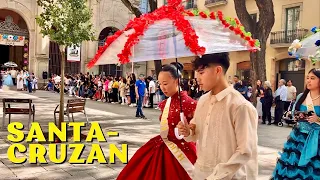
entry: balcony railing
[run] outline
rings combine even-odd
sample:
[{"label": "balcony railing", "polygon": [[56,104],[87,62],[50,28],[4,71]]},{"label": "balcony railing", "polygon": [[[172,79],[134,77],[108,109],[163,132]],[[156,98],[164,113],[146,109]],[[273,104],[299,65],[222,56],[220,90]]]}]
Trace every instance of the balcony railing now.
[{"label": "balcony railing", "polygon": [[222,5],[227,4],[227,0],[205,0],[205,5],[206,7],[210,7]]},{"label": "balcony railing", "polygon": [[307,29],[297,29],[293,30],[281,31],[271,32],[271,38],[270,43],[271,45],[288,44],[284,46],[286,46],[290,45],[295,39],[302,39],[308,34],[309,30]]}]

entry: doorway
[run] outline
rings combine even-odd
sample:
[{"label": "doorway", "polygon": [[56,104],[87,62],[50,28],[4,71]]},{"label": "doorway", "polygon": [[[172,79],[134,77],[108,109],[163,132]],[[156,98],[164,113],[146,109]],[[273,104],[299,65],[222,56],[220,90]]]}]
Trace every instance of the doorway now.
[{"label": "doorway", "polygon": [[285,59],[280,61],[278,65],[279,65],[279,73],[280,77],[278,78],[285,79],[286,81],[290,80],[293,82],[293,86],[295,86],[297,90],[297,94],[298,94],[304,91],[305,87],[305,61],[303,60],[298,60],[294,59],[290,58],[292,59]]},{"label": "doorway", "polygon": [[0,53],[1,55],[0,60],[0,64],[3,64],[9,61],[9,46],[5,45],[0,45]]},{"label": "doorway", "polygon": [[27,67],[29,63],[29,35],[28,28],[25,21],[20,15],[13,11],[5,9],[1,9],[0,14],[0,64],[2,65],[9,61],[16,63],[19,69],[28,69]]}]

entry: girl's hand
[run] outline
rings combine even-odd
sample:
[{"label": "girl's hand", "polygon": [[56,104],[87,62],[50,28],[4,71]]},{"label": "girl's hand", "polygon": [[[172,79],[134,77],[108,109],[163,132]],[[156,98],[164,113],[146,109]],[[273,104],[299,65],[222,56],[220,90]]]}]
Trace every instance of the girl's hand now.
[{"label": "girl's hand", "polygon": [[311,123],[320,123],[320,118],[314,113],[312,113],[312,116],[307,117],[307,120]]}]

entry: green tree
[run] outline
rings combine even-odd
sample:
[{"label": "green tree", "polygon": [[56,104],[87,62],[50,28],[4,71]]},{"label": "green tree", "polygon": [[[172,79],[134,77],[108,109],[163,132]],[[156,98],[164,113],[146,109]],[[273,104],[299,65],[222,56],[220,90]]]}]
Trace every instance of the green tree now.
[{"label": "green tree", "polygon": [[[248,12],[246,6],[246,0],[234,0],[235,7],[236,13],[240,21],[244,26],[246,30],[252,33],[253,38],[259,39],[261,48],[261,50],[254,53],[250,53],[251,69],[252,79],[254,90],[256,89],[256,82],[259,78],[263,83],[266,79],[266,65],[265,61],[266,47],[267,40],[269,36],[273,26],[275,22],[275,18],[273,2],[272,0],[255,0],[257,6],[259,10],[259,17],[258,21],[255,21]],[[256,96],[254,96],[254,102],[256,102]]]},{"label": "green tree", "polygon": [[36,19],[37,23],[41,29],[40,33],[44,36],[48,36],[52,42],[56,42],[59,46],[60,51],[61,55],[61,76],[60,99],[59,123],[58,125],[60,129],[61,124],[64,120],[64,81],[65,59],[65,51],[66,47],[75,45],[78,46],[84,41],[90,41],[94,40],[94,32],[92,29],[93,25],[90,21],[92,14],[91,10],[86,6],[87,0],[37,0],[37,5],[43,8],[43,10],[41,13]]}]

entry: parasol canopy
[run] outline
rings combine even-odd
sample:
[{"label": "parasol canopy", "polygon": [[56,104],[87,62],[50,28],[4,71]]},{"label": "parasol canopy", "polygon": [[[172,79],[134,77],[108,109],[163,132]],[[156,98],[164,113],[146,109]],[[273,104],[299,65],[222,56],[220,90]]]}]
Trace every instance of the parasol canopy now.
[{"label": "parasol canopy", "polygon": [[[112,36],[108,37],[103,47],[99,49],[94,58],[88,63],[87,67],[90,68],[95,65],[110,64],[124,64],[129,62],[150,61],[160,59],[165,59],[176,58],[176,62],[178,57],[199,56],[206,54],[247,50],[255,51],[259,49],[260,42],[252,38],[250,33],[245,31],[238,19],[225,17],[221,11],[211,12],[185,11],[182,0],[168,0],[168,5],[160,7],[151,13],[146,14],[132,20],[128,23],[125,29],[117,32]],[[180,97],[180,119],[184,124],[184,115],[182,111],[182,103]],[[184,138],[178,133],[178,129],[175,129],[175,134],[178,139]],[[180,96],[180,88],[178,88],[179,94]]]},{"label": "parasol canopy", "polygon": [[238,19],[226,17],[220,11],[216,12],[211,12],[185,11],[179,0],[171,2],[167,6],[163,6],[151,13],[146,14],[138,18],[135,18],[129,22],[126,28],[117,32],[112,36],[108,37],[104,46],[100,48],[93,59],[87,65],[89,69],[95,65],[110,64],[124,64],[129,62],[150,61],[158,59],[166,59],[184,57],[224,52],[250,50],[253,51],[259,50],[260,42],[252,38],[250,33],[245,31]]},{"label": "parasol canopy", "polygon": [[309,59],[313,62],[311,63],[317,63],[315,62],[320,61],[320,29],[318,29],[315,27],[310,30],[314,33],[313,34],[305,38],[301,41],[297,39],[292,43],[288,50],[289,54],[289,55],[294,56],[298,59]]},{"label": "parasol canopy", "polygon": [[18,67],[19,66],[15,63],[11,61],[6,63],[2,66],[5,67],[12,67],[10,68],[14,67]]}]

